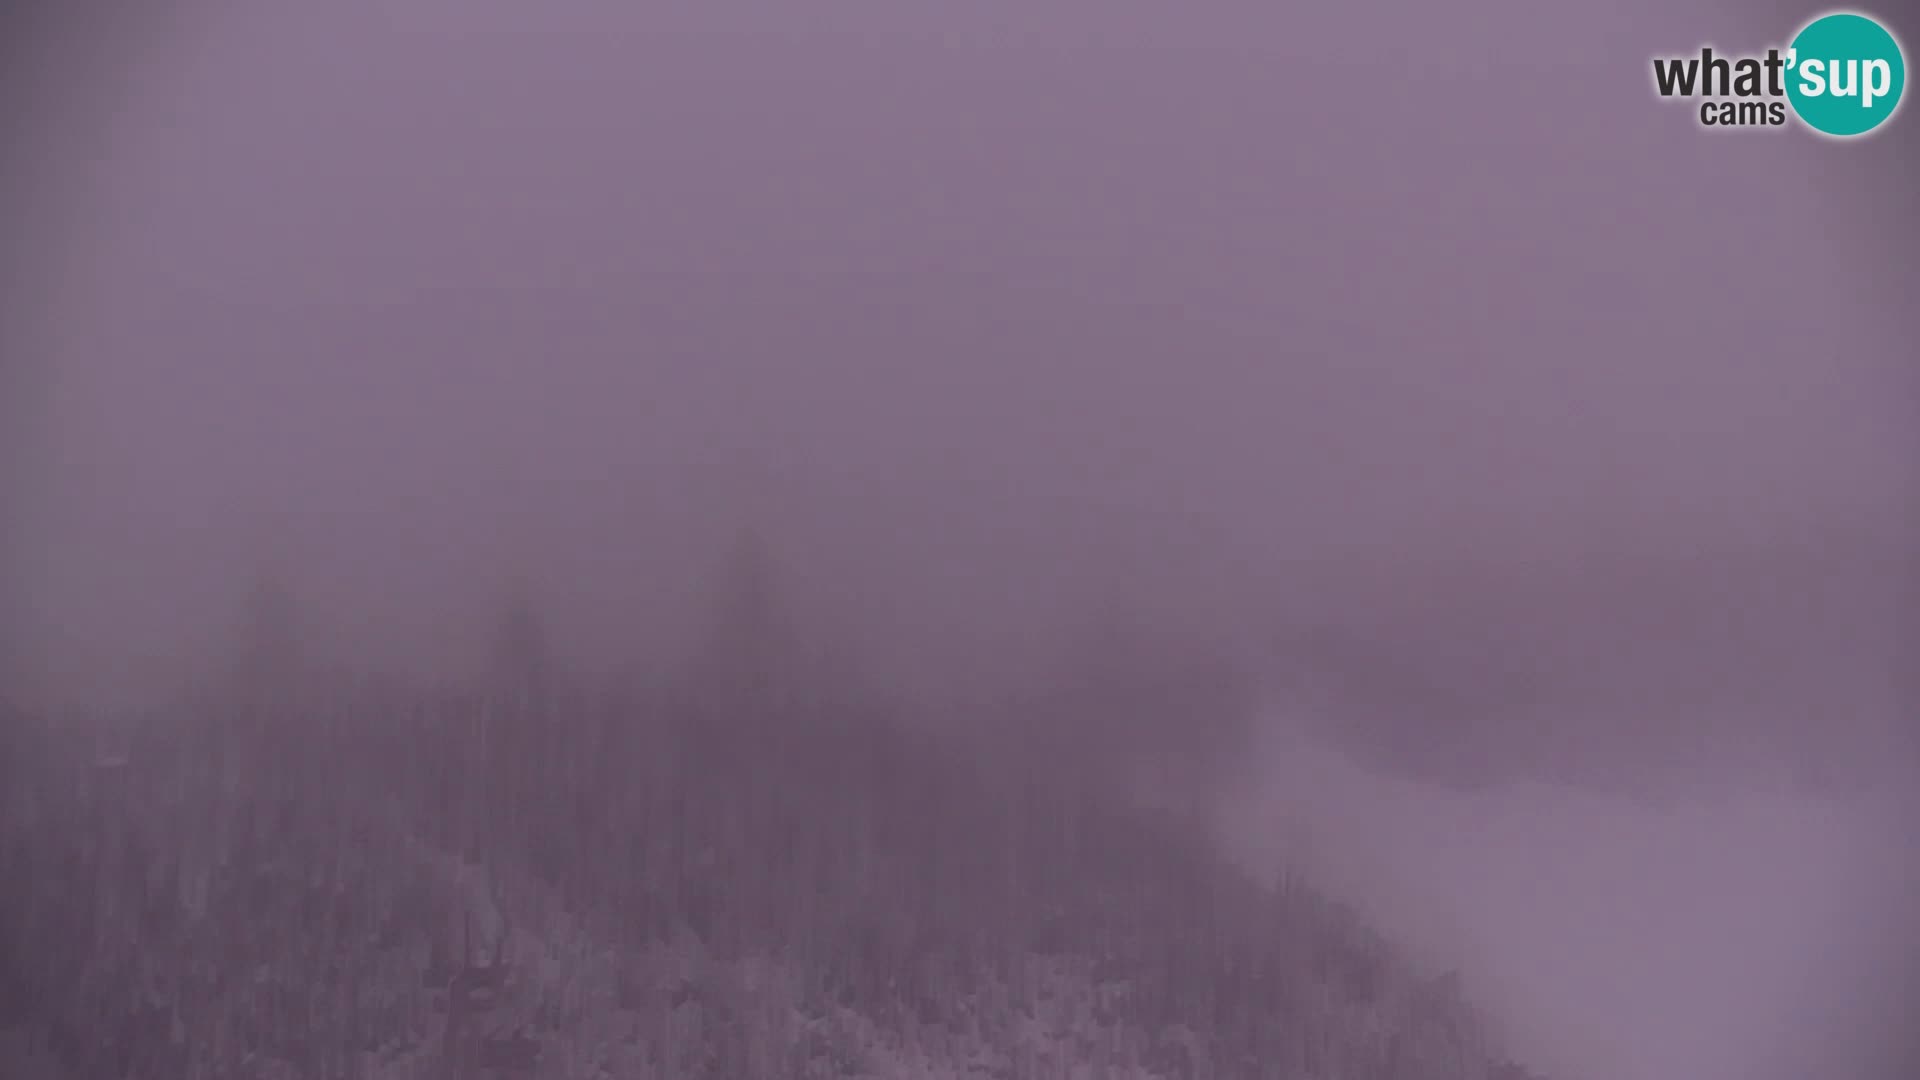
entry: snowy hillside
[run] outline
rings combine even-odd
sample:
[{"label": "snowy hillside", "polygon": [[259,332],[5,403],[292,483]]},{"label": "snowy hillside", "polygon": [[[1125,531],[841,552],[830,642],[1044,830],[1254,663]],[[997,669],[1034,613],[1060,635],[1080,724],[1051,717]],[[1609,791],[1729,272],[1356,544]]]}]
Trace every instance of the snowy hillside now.
[{"label": "snowy hillside", "polygon": [[1899,1003],[1912,999],[1901,983],[1920,954],[1920,930],[1900,907],[1918,893],[1906,810],[1893,792],[1866,793],[1851,801],[1815,798],[1790,788],[1730,788],[1658,804],[1529,781],[1462,791],[1374,771],[1307,739],[1289,736],[1285,716],[1274,716],[1258,784],[1221,811],[1229,847],[1252,868],[1288,859],[1363,911],[1429,967],[1461,969],[1468,993],[1506,1021],[1506,1033],[1531,1061],[1568,1080],[1784,1080],[1821,1074],[1822,1068],[1900,1030]]},{"label": "snowy hillside", "polygon": [[877,719],[811,723],[804,741],[657,701],[652,709],[577,702],[538,714],[543,738],[528,741],[536,714],[465,699],[351,700],[346,696],[248,729],[241,715],[156,721],[109,767],[77,733],[18,721],[9,732],[16,771],[0,851],[10,890],[3,906],[9,1075],[92,1077],[646,1078],[903,1077],[1265,1077],[1306,1080],[1505,1080],[1477,1016],[1453,982],[1416,972],[1360,920],[1290,874],[1263,885],[1212,852],[1202,829],[1040,770],[1007,769]]}]

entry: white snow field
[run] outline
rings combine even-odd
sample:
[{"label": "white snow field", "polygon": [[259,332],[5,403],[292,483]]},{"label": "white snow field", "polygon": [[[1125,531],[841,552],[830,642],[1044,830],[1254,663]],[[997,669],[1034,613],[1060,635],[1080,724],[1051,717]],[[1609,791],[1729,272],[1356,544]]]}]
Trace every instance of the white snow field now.
[{"label": "white snow field", "polygon": [[1888,1051],[1920,994],[1911,981],[1920,968],[1920,884],[1905,823],[1918,820],[1895,794],[1864,796],[1848,805],[1779,792],[1727,793],[1659,806],[1563,787],[1527,782],[1471,792],[1452,791],[1366,770],[1337,752],[1290,735],[1277,723],[1264,751],[1261,782],[1226,799],[1221,826],[1232,850],[1259,869],[1292,857],[1322,884],[1367,910],[1427,964],[1460,970],[1470,992],[1493,1013],[1517,1054],[1556,1080],[1794,1080],[1845,1075],[1854,1080],[1902,1075],[1870,1054]]}]

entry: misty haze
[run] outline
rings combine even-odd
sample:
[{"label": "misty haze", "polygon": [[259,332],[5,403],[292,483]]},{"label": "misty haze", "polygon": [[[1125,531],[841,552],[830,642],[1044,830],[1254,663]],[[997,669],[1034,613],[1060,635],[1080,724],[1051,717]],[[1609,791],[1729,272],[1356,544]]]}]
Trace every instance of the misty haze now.
[{"label": "misty haze", "polygon": [[1420,1080],[1910,1080],[1920,1072],[1920,859],[1915,858],[1920,531],[1910,174],[1914,116],[1855,146],[1785,131],[1707,138],[1643,87],[1646,57],[1703,39],[1761,48],[1797,20],[1690,3],[1573,12],[1526,4],[1287,12],[1255,4],[680,5],[341,0],[303,8],[185,0],[118,17],[46,13],[0,33],[0,455],[0,1075],[25,1080],[830,1078]]}]

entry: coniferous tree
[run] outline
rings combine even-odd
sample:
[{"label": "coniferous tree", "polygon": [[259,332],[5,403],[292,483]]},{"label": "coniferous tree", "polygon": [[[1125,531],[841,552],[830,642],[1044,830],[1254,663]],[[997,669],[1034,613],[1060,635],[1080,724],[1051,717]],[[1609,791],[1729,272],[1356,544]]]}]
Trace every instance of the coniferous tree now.
[{"label": "coniferous tree", "polygon": [[[484,703],[478,730],[481,789],[473,794],[486,809],[492,826],[483,828],[480,840],[507,839],[487,836],[488,829],[503,829],[512,836],[544,831],[553,799],[554,719],[551,712],[557,682],[545,625],[523,586],[515,586],[494,632],[487,674],[491,689]],[[542,849],[551,873],[554,848]]]},{"label": "coniferous tree", "polygon": [[799,688],[796,644],[780,592],[773,555],[760,532],[749,529],[740,533],[719,572],[708,628],[689,675],[695,753],[719,753],[739,762],[757,755],[765,761],[781,731],[792,727]]},{"label": "coniferous tree", "polygon": [[236,677],[250,704],[264,706],[291,691],[299,674],[301,662],[299,617],[292,589],[282,577],[262,573],[254,581],[246,596],[242,615]]},{"label": "coniferous tree", "polygon": [[492,646],[490,675],[498,692],[509,702],[525,707],[531,707],[542,702],[553,689],[553,663],[545,624],[536,612],[525,588],[521,586],[514,589],[496,630]]},{"label": "coniferous tree", "polygon": [[738,536],[718,582],[715,617],[706,658],[713,676],[764,702],[773,693],[785,643],[773,557],[763,536],[757,530],[745,530]]}]

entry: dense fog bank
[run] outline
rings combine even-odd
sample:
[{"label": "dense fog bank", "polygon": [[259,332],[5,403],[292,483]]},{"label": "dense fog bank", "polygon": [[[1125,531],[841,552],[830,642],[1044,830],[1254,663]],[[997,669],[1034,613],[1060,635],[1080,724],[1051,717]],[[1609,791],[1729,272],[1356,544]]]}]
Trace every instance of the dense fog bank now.
[{"label": "dense fog bank", "polygon": [[1506,783],[1471,791],[1430,785],[1369,769],[1337,751],[1298,736],[1272,738],[1261,754],[1264,782],[1229,802],[1220,820],[1231,847],[1252,867],[1292,859],[1337,895],[1352,899],[1434,969],[1455,969],[1535,1063],[1567,1080],[1781,1080],[1827,1073],[1892,1078],[1911,1066],[1909,1027],[1920,935],[1909,901],[1920,886],[1920,861],[1911,849],[1914,777],[1847,795],[1810,793],[1798,785],[1725,778],[1650,800],[1540,782]]}]

